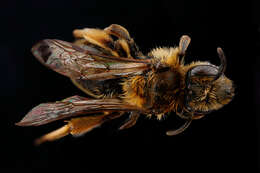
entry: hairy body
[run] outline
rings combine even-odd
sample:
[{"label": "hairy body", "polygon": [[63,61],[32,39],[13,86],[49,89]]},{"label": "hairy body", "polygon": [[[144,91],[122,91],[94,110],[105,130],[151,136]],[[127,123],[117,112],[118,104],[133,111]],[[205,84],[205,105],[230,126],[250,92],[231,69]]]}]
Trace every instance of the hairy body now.
[{"label": "hairy body", "polygon": [[[88,132],[108,120],[120,117],[125,113],[129,112],[129,119],[119,129],[129,128],[135,124],[141,113],[148,116],[155,115],[159,120],[167,113],[174,112],[179,116],[188,121],[179,129],[167,132],[168,135],[174,135],[179,133],[186,129],[193,119],[198,119],[210,112],[219,109],[230,102],[234,95],[234,90],[232,81],[225,77],[224,73],[226,66],[226,60],[223,52],[221,48],[217,49],[221,62],[219,67],[206,62],[199,61],[188,64],[184,63],[185,52],[190,42],[189,36],[182,36],[178,46],[167,48],[155,48],[146,55],[141,52],[131,37],[126,29],[119,25],[113,24],[104,29],[95,29],[87,28],[74,30],[74,35],[76,40],[73,44],[58,40],[44,40],[35,45],[32,49],[33,54],[43,64],[57,72],[70,78],[75,85],[89,96],[88,98],[74,96],[55,103],[49,103],[41,104],[30,111],[17,125],[24,126],[32,125],[37,126],[61,119],[66,119],[67,124],[61,128],[46,135],[36,140],[37,144],[47,141],[55,140],[68,134],[77,136]],[[82,114],[87,116],[74,117]]]}]

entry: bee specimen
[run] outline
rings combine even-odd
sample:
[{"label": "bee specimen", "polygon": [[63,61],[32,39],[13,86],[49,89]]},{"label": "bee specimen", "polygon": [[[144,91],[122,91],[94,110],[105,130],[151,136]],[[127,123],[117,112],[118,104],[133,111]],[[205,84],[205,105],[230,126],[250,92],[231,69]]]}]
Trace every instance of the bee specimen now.
[{"label": "bee specimen", "polygon": [[130,114],[127,120],[120,126],[120,130],[128,128],[135,125],[140,115],[155,116],[160,119],[166,114],[170,112],[174,112],[186,122],[178,129],[167,131],[166,135],[175,135],[184,131],[194,119],[200,119],[212,111],[218,110],[231,101],[234,95],[234,89],[232,81],[224,75],[226,67],[226,58],[221,48],[217,48],[217,52],[221,63],[220,66],[213,65],[208,62],[193,62],[189,64],[184,64],[184,59],[185,53],[190,42],[190,37],[185,35],[181,37],[178,47],[162,48],[155,48],[146,55],[141,52],[125,28],[119,25],[113,24],[104,29],[95,29],[87,28],[72,31],[77,41],[71,43],[54,39],[48,39],[38,42],[32,49],[33,55],[43,64],[49,68],[65,76],[69,77],[74,84],[81,90],[86,93],[89,97],[74,96],[52,103],[44,103],[37,106],[30,111],[17,125],[22,126],[38,126],[58,120],[64,119],[67,124],[60,128],[43,136],[36,140],[36,145],[46,141],[53,141],[69,134],[76,136],[86,133],[108,121],[119,117],[126,113]]}]

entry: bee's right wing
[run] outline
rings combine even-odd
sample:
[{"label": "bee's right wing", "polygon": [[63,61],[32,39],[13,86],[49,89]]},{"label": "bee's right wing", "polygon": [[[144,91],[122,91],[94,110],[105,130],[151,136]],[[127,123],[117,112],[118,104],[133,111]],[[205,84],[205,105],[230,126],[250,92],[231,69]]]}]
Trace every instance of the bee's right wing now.
[{"label": "bee's right wing", "polygon": [[118,112],[139,111],[143,111],[143,110],[135,106],[130,105],[118,99],[90,99],[78,96],[74,96],[63,100],[52,103],[43,103],[37,106],[30,111],[20,122],[16,123],[16,125],[23,126],[37,126],[49,123],[57,120],[69,118],[77,116],[82,114],[85,115],[99,115],[105,112]]},{"label": "bee's right wing", "polygon": [[69,77],[72,79],[102,80],[118,78],[124,76],[131,75],[135,75],[142,74],[146,70],[151,69],[151,60],[141,60],[130,58],[126,58],[107,55],[101,50],[97,48],[89,46],[85,46],[84,49],[72,43],[54,39],[48,39],[38,42],[32,49],[32,53],[41,63],[55,71],[59,73]]}]

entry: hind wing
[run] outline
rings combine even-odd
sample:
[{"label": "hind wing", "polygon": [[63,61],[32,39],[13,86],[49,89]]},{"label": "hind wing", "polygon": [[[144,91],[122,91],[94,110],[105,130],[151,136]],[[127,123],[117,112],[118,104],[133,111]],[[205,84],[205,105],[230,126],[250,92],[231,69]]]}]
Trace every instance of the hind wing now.
[{"label": "hind wing", "polygon": [[82,97],[77,96],[73,96],[63,100],[52,103],[43,103],[37,106],[30,111],[20,122],[16,123],[16,125],[23,126],[37,126],[49,123],[57,120],[64,119],[72,118],[81,115],[91,115],[96,114],[94,115],[102,114],[105,112],[117,112],[140,111],[144,111],[139,108],[135,106],[130,105],[118,99],[89,99]]}]

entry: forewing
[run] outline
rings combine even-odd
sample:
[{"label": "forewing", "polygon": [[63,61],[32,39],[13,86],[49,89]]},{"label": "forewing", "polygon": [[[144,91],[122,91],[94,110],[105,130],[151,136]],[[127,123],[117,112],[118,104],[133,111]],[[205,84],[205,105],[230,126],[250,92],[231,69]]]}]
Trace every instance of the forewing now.
[{"label": "forewing", "polygon": [[116,78],[127,75],[137,75],[150,68],[151,64],[150,60],[141,60],[125,58],[110,56],[104,54],[99,50],[93,47],[84,46],[84,49],[71,43],[59,40],[46,39],[38,43],[32,48],[32,52],[35,57],[42,63],[48,67],[59,73],[74,79],[89,79],[100,80]]},{"label": "forewing", "polygon": [[81,114],[85,115],[89,114],[91,115],[105,112],[130,111],[142,111],[140,108],[127,104],[118,99],[89,99],[82,97],[77,96],[73,96],[64,100],[52,103],[43,103],[39,105],[34,108],[19,122],[15,125],[24,126],[37,126],[41,125],[58,120],[76,116]]}]

